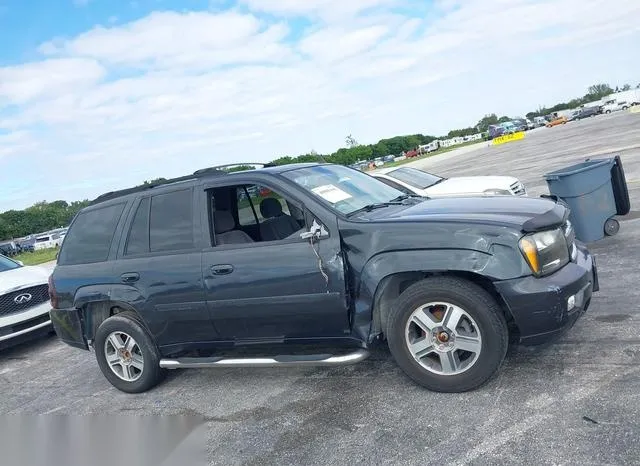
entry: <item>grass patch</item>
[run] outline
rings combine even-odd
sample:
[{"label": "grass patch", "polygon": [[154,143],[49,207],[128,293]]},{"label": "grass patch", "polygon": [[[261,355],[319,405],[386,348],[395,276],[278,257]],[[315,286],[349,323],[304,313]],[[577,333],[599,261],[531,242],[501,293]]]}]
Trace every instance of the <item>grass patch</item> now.
[{"label": "grass patch", "polygon": [[51,248],[47,249],[38,250],[33,252],[24,252],[17,255],[12,258],[18,260],[22,262],[26,265],[37,265],[55,260],[58,252],[60,248]]},{"label": "grass patch", "polygon": [[489,141],[484,141],[471,141],[453,146],[445,148],[441,148],[436,151],[431,152],[423,155],[403,160],[396,162],[385,162],[382,168],[386,168],[398,166],[424,159],[439,155],[459,148],[476,144],[486,143]]}]

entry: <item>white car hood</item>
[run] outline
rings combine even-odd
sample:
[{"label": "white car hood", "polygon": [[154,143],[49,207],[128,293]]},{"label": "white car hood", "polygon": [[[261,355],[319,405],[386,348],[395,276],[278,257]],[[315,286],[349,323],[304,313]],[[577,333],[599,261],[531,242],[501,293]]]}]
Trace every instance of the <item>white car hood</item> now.
[{"label": "white car hood", "polygon": [[11,270],[0,272],[0,294],[5,294],[15,290],[31,286],[47,284],[50,273],[45,269],[38,267],[26,266]]},{"label": "white car hood", "polygon": [[449,178],[435,185],[424,190],[426,195],[449,195],[482,194],[485,190],[492,189],[499,189],[511,192],[510,188],[512,184],[518,182],[518,178],[505,176],[472,176],[470,177],[457,177]]}]

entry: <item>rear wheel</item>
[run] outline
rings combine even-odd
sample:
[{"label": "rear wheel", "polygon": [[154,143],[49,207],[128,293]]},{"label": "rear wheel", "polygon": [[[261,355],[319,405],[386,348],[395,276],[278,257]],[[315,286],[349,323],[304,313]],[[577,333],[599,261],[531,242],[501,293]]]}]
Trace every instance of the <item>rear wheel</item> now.
[{"label": "rear wheel", "polygon": [[494,298],[483,289],[471,282],[457,278],[435,277],[426,279],[412,285],[400,295],[390,316],[387,337],[391,353],[398,364],[411,379],[430,390],[444,392],[462,392],[478,388],[490,379],[498,369],[505,357],[508,345],[508,330],[502,310]]},{"label": "rear wheel", "polygon": [[135,314],[130,312],[123,312],[108,318],[101,324],[96,332],[95,341],[95,349],[97,362],[103,374],[112,385],[123,392],[132,393],[139,393],[151,389],[163,379],[166,372],[159,367],[160,355],[154,342]]}]

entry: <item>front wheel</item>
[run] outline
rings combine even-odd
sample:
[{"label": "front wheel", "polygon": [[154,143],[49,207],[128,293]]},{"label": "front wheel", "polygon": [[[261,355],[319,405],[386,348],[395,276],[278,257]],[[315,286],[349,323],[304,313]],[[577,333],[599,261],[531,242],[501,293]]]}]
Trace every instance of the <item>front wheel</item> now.
[{"label": "front wheel", "polygon": [[466,280],[447,277],[435,277],[425,279],[410,286],[400,295],[390,315],[387,336],[390,351],[403,371],[417,383],[431,390],[441,392],[462,392],[476,389],[486,382],[496,373],[504,359],[508,348],[508,329],[502,310],[494,298],[482,288]]},{"label": "front wheel", "polygon": [[103,374],[112,385],[123,392],[132,393],[139,393],[149,390],[158,384],[165,375],[165,371],[159,367],[160,354],[152,339],[135,314],[130,312],[122,312],[106,319],[97,329],[95,337],[95,351],[98,364]]}]

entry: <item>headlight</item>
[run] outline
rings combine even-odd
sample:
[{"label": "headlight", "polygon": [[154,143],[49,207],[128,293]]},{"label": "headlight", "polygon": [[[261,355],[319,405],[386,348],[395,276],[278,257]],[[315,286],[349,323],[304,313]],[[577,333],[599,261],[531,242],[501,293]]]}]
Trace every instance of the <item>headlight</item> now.
[{"label": "headlight", "polygon": [[534,275],[541,276],[550,274],[561,268],[569,262],[569,252],[564,234],[560,229],[540,232],[525,236],[520,241],[520,248],[524,256]]},{"label": "headlight", "polygon": [[512,195],[512,193],[511,192],[507,190],[497,189],[488,189],[483,192],[486,195]]}]

